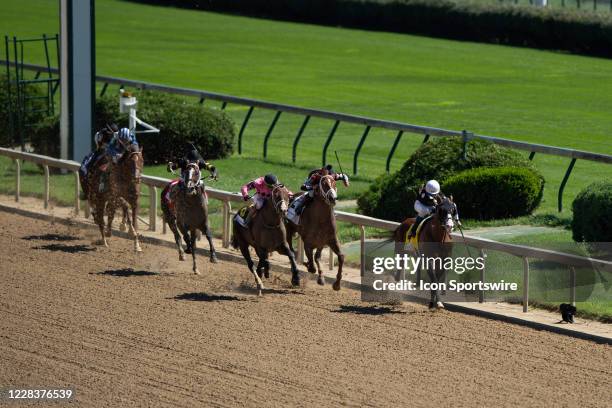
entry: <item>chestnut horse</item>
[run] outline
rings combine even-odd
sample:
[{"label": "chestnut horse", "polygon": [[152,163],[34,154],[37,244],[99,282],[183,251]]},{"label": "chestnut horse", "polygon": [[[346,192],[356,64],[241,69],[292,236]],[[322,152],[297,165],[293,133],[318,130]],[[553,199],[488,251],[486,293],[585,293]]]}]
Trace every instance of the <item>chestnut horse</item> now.
[{"label": "chestnut horse", "polygon": [[[240,250],[247,263],[249,269],[256,279],[258,294],[261,295],[263,284],[260,277],[269,277],[269,264],[268,257],[270,253],[275,251],[289,258],[292,272],[292,286],[299,286],[300,280],[294,253],[290,248],[287,237],[284,221],[289,206],[289,191],[282,185],[278,185],[273,188],[271,196],[267,199],[264,205],[251,220],[248,227],[243,227],[234,217],[233,226],[232,247]],[[259,259],[256,272],[248,247],[253,247]]]},{"label": "chestnut horse", "polygon": [[[217,258],[208,221],[208,210],[204,184],[201,179],[199,166],[194,163],[189,163],[184,171],[182,171],[179,183],[175,184],[171,183],[162,191],[161,204],[164,220],[173,232],[179,255],[179,260],[184,261],[184,252],[191,253],[194,273],[199,274],[196,262],[196,240],[198,236],[198,230],[204,233],[208,241],[210,250],[210,263],[217,263]],[[180,231],[187,246],[186,252],[182,250]],[[169,191],[170,201],[166,196]]]},{"label": "chestnut horse", "polygon": [[292,243],[293,235],[297,232],[303,241],[307,259],[307,267],[309,272],[314,273],[318,272],[317,284],[324,285],[323,271],[320,264],[322,251],[327,245],[338,257],[338,271],[333,286],[333,290],[340,290],[340,285],[344,260],[344,255],[341,250],[339,241],[337,237],[337,229],[334,208],[337,198],[336,183],[333,176],[328,174],[320,177],[319,182],[315,187],[313,200],[305,206],[300,216],[299,226],[288,220],[287,224],[287,239],[293,252]]},{"label": "chestnut horse", "polygon": [[[454,229],[457,212],[457,208],[451,197],[449,198],[442,196],[441,203],[437,205],[433,216],[424,221],[419,234],[418,241],[418,255],[422,255],[426,258],[440,258],[443,260],[452,255],[452,241],[451,233]],[[415,222],[415,218],[408,218],[402,222],[394,232],[393,237],[396,244],[403,248],[409,227]],[[434,266],[427,268],[428,275],[431,283],[438,283],[445,282],[446,278],[446,271],[443,266],[444,262],[433,262]],[[441,300],[439,290],[432,289],[430,293],[430,301],[429,306],[430,310],[444,308],[444,305]]]}]

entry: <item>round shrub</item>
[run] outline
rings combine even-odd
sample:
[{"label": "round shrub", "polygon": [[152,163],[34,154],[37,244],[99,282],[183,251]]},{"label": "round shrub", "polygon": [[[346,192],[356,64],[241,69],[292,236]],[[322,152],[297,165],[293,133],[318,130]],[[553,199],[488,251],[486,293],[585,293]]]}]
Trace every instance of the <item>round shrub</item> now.
[{"label": "round shrub", "polygon": [[529,168],[503,167],[493,168],[483,167],[466,170],[445,180],[442,187],[446,194],[452,194],[459,209],[461,217],[484,220],[515,217],[529,214],[538,206],[542,198],[544,180],[538,173]]},{"label": "round shrub", "polygon": [[358,198],[358,205],[361,213],[380,218],[399,221],[408,216],[414,216],[413,204],[420,188],[429,179],[437,179],[442,185],[447,178],[464,170],[481,167],[523,167],[535,170],[532,163],[516,151],[482,140],[472,140],[467,143],[465,157],[463,157],[463,141],[458,138],[439,138],[421,145],[396,173],[384,175],[375,180],[367,191]]},{"label": "round shrub", "polygon": [[573,213],[573,217],[571,226],[574,240],[580,242],[612,242],[612,182],[597,182],[590,185],[580,192],[573,202],[572,207]]}]

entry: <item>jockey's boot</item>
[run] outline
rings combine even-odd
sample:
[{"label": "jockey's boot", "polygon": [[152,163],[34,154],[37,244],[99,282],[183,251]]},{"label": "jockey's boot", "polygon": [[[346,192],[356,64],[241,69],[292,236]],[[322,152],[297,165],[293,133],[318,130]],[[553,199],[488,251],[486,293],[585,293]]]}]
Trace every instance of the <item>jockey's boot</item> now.
[{"label": "jockey's boot", "polygon": [[249,226],[250,222],[254,219],[255,216],[257,211],[254,206],[249,206],[247,215],[244,221],[245,226]]},{"label": "jockey's boot", "polygon": [[418,227],[423,220],[425,218],[418,216],[417,216],[414,223],[411,228],[409,234],[407,238],[409,240],[414,237],[416,236],[416,234]]}]

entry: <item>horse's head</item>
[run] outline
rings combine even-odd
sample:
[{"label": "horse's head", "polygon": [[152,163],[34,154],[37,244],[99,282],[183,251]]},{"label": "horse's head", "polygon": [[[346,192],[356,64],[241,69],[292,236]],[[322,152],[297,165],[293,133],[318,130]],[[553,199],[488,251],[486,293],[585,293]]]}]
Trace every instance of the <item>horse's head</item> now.
[{"label": "horse's head", "polygon": [[143,150],[142,147],[132,146],[126,153],[122,162],[122,164],[125,170],[124,171],[125,177],[130,177],[133,183],[139,183],[141,179],[143,167],[144,167],[144,161],[142,153]]},{"label": "horse's head", "polygon": [[319,183],[317,187],[317,192],[329,206],[334,206],[336,202],[337,198],[337,193],[336,184],[335,180],[333,176],[328,174],[324,174],[319,178]]},{"label": "horse's head", "polygon": [[280,183],[273,188],[271,196],[271,201],[277,214],[284,216],[286,216],[289,206],[289,192],[285,186]]},{"label": "horse's head", "polygon": [[450,234],[454,230],[457,213],[457,209],[456,204],[453,202],[452,197],[443,197],[441,203],[437,205],[436,210],[436,214],[439,221],[443,228],[445,228],[447,233]]},{"label": "horse's head", "polygon": [[197,164],[193,163],[189,163],[185,168],[181,174],[182,182],[186,190],[187,194],[192,195],[196,195],[201,184],[200,170]]}]

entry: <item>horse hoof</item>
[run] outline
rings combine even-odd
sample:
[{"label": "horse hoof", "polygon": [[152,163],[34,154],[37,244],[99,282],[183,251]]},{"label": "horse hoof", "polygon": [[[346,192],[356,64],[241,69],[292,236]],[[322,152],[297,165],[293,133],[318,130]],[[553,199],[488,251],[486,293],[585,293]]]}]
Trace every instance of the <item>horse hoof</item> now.
[{"label": "horse hoof", "polygon": [[187,254],[191,254],[192,252],[191,248],[187,247],[189,248],[186,248],[184,252]]},{"label": "horse hoof", "polygon": [[200,275],[200,273],[198,269],[196,268],[195,267],[193,271],[195,275]]},{"label": "horse hoof", "polygon": [[433,302],[430,302],[428,307],[429,311],[433,311],[436,310],[436,309]]},{"label": "horse hoof", "polygon": [[262,292],[263,286],[258,284],[257,285],[258,297],[261,297],[262,296]]},{"label": "horse hoof", "polygon": [[439,301],[436,303],[436,307],[439,309],[444,309],[445,307],[443,303]]},{"label": "horse hoof", "polygon": [[296,287],[300,285],[300,280],[299,276],[293,276],[291,282],[294,287]]},{"label": "horse hoof", "polygon": [[143,251],[141,247],[140,246],[136,246],[135,248],[135,252],[141,252]]},{"label": "horse hoof", "polygon": [[267,279],[271,278],[270,277],[269,270],[265,269],[264,272],[264,277]]},{"label": "horse hoof", "polygon": [[324,284],[324,280],[320,275],[317,280],[317,283],[322,286],[324,286],[325,282]]},{"label": "horse hoof", "polygon": [[185,258],[183,254],[181,252],[179,255],[179,261],[185,261]]},{"label": "horse hoof", "polygon": [[216,255],[212,254],[214,255],[211,255],[210,260],[211,263],[218,263],[218,257],[217,259]]},{"label": "horse hoof", "polygon": [[340,281],[335,281],[332,287],[333,287],[333,290],[338,291],[340,290],[341,286]]}]

